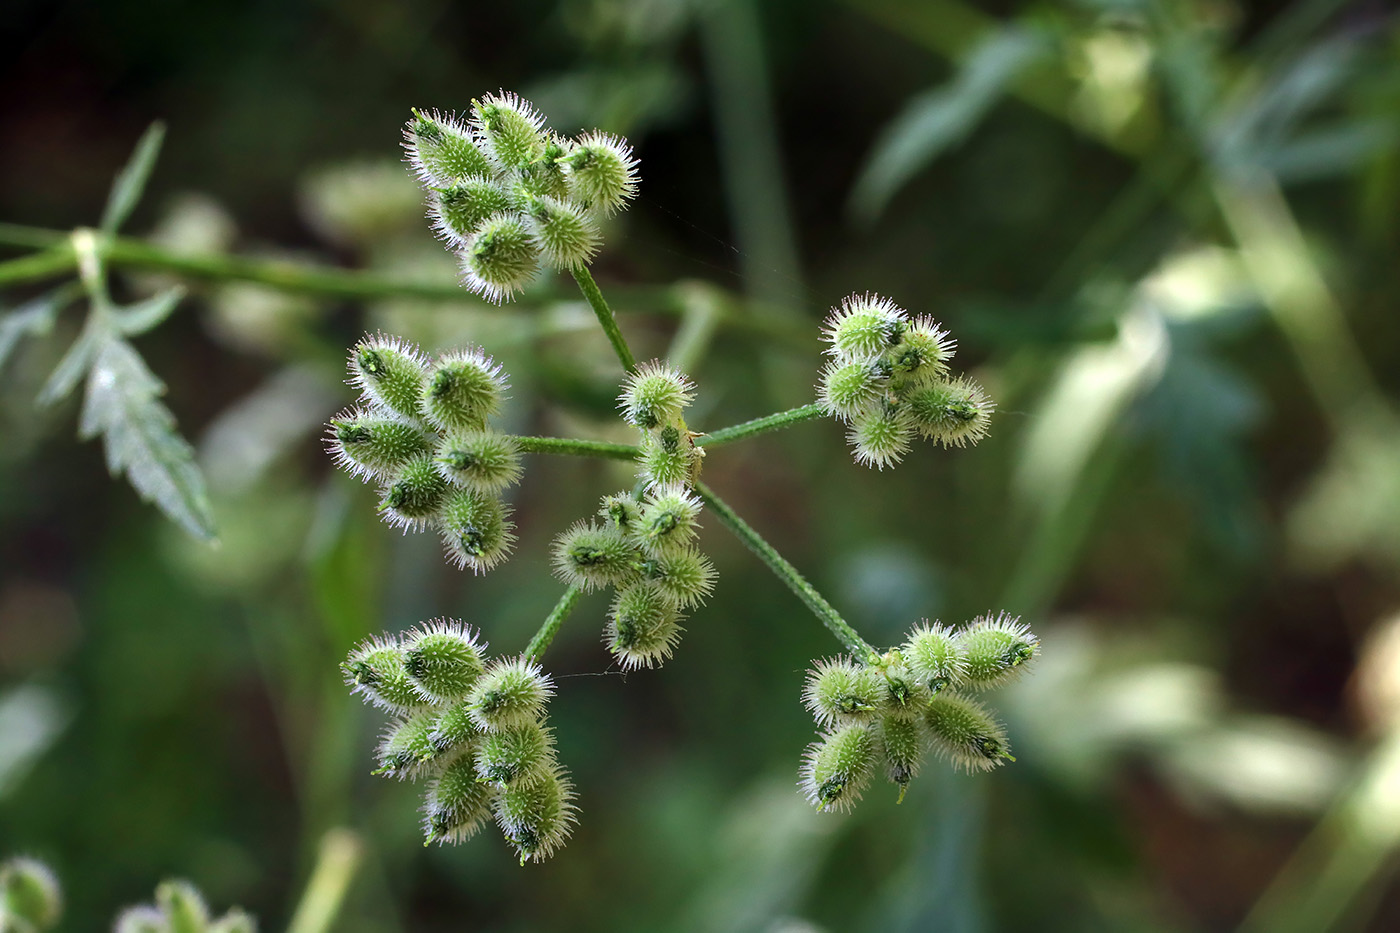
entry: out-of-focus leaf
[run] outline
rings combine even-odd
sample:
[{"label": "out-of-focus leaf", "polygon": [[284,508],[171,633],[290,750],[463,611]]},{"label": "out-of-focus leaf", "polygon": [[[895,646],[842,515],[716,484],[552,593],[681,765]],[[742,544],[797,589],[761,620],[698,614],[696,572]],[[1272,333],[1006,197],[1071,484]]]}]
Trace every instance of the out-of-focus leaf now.
[{"label": "out-of-focus leaf", "polygon": [[186,294],[186,290],[181,286],[174,286],[140,302],[113,310],[112,315],[118,328],[123,335],[134,336],[142,334],[156,327],[166,319]]},{"label": "out-of-focus leaf", "polygon": [[43,336],[50,332],[58,314],[80,291],[76,283],[70,283],[29,301],[0,318],[0,368],[2,368],[17,345],[25,337]]},{"label": "out-of-focus leaf", "polygon": [[157,121],[151,124],[138,142],[129,161],[116,177],[101,222],[101,230],[106,233],[115,233],[129,217],[142,195],[164,140],[165,126],[163,122]]},{"label": "out-of-focus leaf", "polygon": [[83,439],[103,435],[108,469],[114,474],[122,471],[144,500],[153,502],[171,519],[195,537],[211,542],[215,536],[215,529],[202,475],[194,464],[192,448],[174,430],[174,417],[157,398],[164,390],[163,384],[151,373],[139,355],[128,343],[103,329],[88,378],[87,393],[78,431]]},{"label": "out-of-focus leaf", "polygon": [[31,684],[14,687],[0,696],[0,800],[10,793],[34,763],[53,743],[68,724],[70,713],[53,689]]},{"label": "out-of-focus leaf", "polygon": [[37,396],[36,403],[41,407],[48,407],[62,400],[72,393],[89,369],[100,341],[99,328],[91,315],[82,331],[60,361]]},{"label": "out-of-focus leaf", "polygon": [[1400,121],[1393,117],[1382,117],[1303,133],[1276,148],[1261,155],[1261,164],[1284,182],[1299,182],[1353,171],[1370,159],[1392,149],[1400,139]]},{"label": "out-of-focus leaf", "polygon": [[882,132],[855,185],[851,200],[852,211],[864,222],[873,221],[895,193],[939,155],[960,143],[1000,97],[1007,84],[1048,52],[1049,46],[1044,37],[1020,27],[1005,27],[988,36],[969,54],[952,83],[929,90],[911,100]]}]

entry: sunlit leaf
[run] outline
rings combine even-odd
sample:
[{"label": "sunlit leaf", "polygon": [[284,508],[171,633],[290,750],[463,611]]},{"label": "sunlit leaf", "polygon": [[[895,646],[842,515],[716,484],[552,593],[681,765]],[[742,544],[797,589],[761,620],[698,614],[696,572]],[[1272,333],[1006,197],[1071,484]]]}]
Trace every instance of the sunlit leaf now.
[{"label": "sunlit leaf", "polygon": [[103,213],[101,228],[104,233],[115,233],[125,222],[141,197],[162,145],[166,129],[162,122],[156,121],[150,125],[139,141],[129,161],[116,177]]}]

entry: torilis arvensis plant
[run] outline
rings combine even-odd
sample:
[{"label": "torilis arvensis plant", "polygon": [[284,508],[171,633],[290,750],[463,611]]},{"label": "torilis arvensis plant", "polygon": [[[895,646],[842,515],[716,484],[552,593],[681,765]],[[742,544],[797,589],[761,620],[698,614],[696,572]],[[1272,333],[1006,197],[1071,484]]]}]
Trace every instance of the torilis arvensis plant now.
[{"label": "torilis arvensis plant", "polygon": [[542,453],[631,459],[637,463],[637,485],[603,497],[597,513],[556,537],[552,563],[567,589],[523,654],[490,658],[477,631],[454,619],[429,621],[400,636],[382,635],[356,647],[343,667],[349,685],[392,716],[380,746],[378,774],[428,781],[423,826],[428,841],[461,841],[493,819],[524,861],[546,858],[566,841],[576,818],[574,793],[544,716],[554,685],[538,664],[583,592],[609,588],[614,593],[601,638],[622,670],[659,667],[674,653],[686,617],[715,586],[715,569],[696,544],[701,513],[715,517],[759,556],[842,642],[846,654],[814,663],[802,697],[823,732],[803,757],[799,785],[819,810],[848,810],[880,769],[902,794],[930,749],[966,770],[989,770],[1012,758],[1004,727],[971,694],[1010,681],[1039,652],[1038,641],[1025,625],[1003,614],[984,616],[958,628],[922,622],[899,647],[882,652],[869,645],[797,570],[699,479],[706,449],[827,415],[848,423],[856,462],[881,468],[899,463],[916,436],[959,448],[985,437],[993,406],[978,385],[948,370],[956,345],[938,324],[876,295],[853,295],[832,312],[823,331],[829,357],[812,404],[706,434],[691,431],[684,417],[697,388],[687,376],[662,360],[638,364],[586,266],[601,244],[599,221],[636,194],[636,163],[625,141],[594,132],[571,140],[551,132],[530,104],[505,92],[474,102],[468,119],[415,111],[404,133],[409,162],[426,189],[433,226],[459,255],[465,286],[495,302],[511,298],[546,266],[572,273],[623,365],[620,413],[639,432],[637,445],[506,435],[489,426],[501,407],[507,377],[481,349],[452,350],[431,359],[398,337],[368,336],[350,351],[350,383],[361,391],[361,403],[330,422],[329,445],[340,466],[379,485],[382,518],[407,530],[435,529],[454,564],[481,573],[508,557],[514,538],[503,491],[522,477],[521,454]]}]

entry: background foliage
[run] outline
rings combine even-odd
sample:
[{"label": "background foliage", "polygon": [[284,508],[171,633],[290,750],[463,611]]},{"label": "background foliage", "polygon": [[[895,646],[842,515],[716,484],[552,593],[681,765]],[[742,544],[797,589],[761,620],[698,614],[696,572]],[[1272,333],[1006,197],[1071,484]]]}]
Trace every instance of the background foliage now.
[{"label": "background foliage", "polygon": [[[226,252],[295,264],[277,289],[232,265],[115,260],[114,298],[134,304],[180,282],[190,293],[160,327],[132,338],[198,455],[222,547],[208,551],[105,475],[99,447],[75,440],[75,402],[37,411],[33,401],[83,321],[76,310],[1,331],[0,576],[0,848],[46,858],[67,882],[70,929],[95,929],[170,873],[193,878],[219,907],[240,902],[278,930],[292,914],[326,833],[363,856],[335,930],[1254,930],[1393,929],[1400,921],[1394,850],[1400,842],[1400,316],[1400,20],[1382,4],[1317,0],[1245,5],[1215,0],[1090,0],[973,6],[957,0],[528,0],[516,3],[20,3],[8,12],[0,47],[0,218],[64,231],[99,218],[111,179],[153,117],[169,124],[164,154],[127,228],[172,257]],[[490,835],[453,849],[419,845],[414,788],[365,774],[377,718],[346,693],[334,666],[358,637],[446,613],[483,628],[497,650],[518,650],[558,594],[546,571],[548,539],[626,478],[627,466],[532,458],[516,502],[522,541],[512,562],[481,579],[445,567],[430,536],[399,536],[372,519],[365,489],[332,470],[317,435],[348,398],[341,354],[360,332],[383,328],[435,348],[479,341],[512,372],[511,429],[618,439],[610,349],[568,283],[550,279],[504,310],[453,292],[452,259],[433,241],[395,146],[409,106],[457,109],[498,86],[521,91],[563,132],[597,126],[629,136],[642,158],[643,189],[594,268],[641,357],[672,353],[701,384],[692,424],[713,428],[811,399],[819,317],[851,290],[876,290],[944,322],[1001,407],[991,438],[973,451],[919,451],[893,474],[853,466],[837,426],[822,421],[714,453],[705,474],[873,640],[897,640],[920,616],[955,621],[994,607],[1020,613],[1045,639],[1039,669],[1001,699],[1021,761],[975,780],[931,768],[900,807],[878,791],[850,818],[812,814],[796,793],[795,764],[811,728],[797,698],[807,661],[836,647],[784,588],[716,527],[703,535],[721,584],[665,670],[619,676],[596,639],[601,598],[587,600],[548,658],[561,687],[551,715],[581,794],[583,825],[560,858],[522,871]],[[330,287],[315,271],[329,265],[364,268],[417,289]],[[42,291],[31,282],[2,293],[7,310]]]}]

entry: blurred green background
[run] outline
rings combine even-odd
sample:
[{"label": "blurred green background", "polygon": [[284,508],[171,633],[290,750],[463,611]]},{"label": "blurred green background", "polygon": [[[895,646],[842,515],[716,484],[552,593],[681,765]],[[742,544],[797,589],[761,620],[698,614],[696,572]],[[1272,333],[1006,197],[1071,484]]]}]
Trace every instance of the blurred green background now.
[{"label": "blurred green background", "polygon": [[[96,221],[113,176],[150,120],[168,121],[168,142],[130,230],[172,254],[220,252],[369,270],[451,288],[453,260],[432,238],[397,145],[410,106],[464,111],[474,95],[505,87],[532,99],[561,132],[596,127],[629,136],[641,157],[641,197],[610,229],[594,271],[640,357],[677,354],[701,387],[691,424],[711,429],[809,400],[819,364],[818,321],[845,294],[875,290],[943,322],[960,341],[958,360],[1000,403],[991,438],[971,451],[919,448],[893,473],[853,466],[839,427],[827,420],[712,452],[704,475],[875,643],[894,643],[922,617],[955,623],[992,608],[1020,614],[1044,639],[1034,675],[996,696],[1020,761],[972,779],[931,760],[901,806],[878,784],[852,817],[813,814],[795,790],[797,760],[813,729],[797,698],[804,669],[839,646],[716,522],[702,534],[721,581],[664,670],[619,676],[598,641],[605,601],[587,598],[546,658],[561,687],[550,714],[579,790],[583,824],[551,863],[519,868],[493,831],[453,849],[421,846],[418,788],[369,776],[380,715],[347,694],[335,666],[357,638],[445,614],[472,622],[500,652],[519,651],[562,589],[547,572],[549,539],[628,480],[625,465],[533,457],[514,498],[521,539],[512,562],[480,579],[445,566],[432,536],[403,536],[374,519],[372,491],[330,469],[318,433],[352,394],[342,383],[344,348],[366,329],[399,333],[432,349],[481,342],[512,374],[511,430],[628,440],[611,412],[617,365],[569,281],[549,278],[502,310],[470,298],[348,300],[132,268],[114,276],[122,299],[183,280],[192,292],[169,322],[138,341],[208,479],[223,546],[198,546],[105,472],[100,447],[74,439],[75,403],[39,412],[32,400],[82,323],[75,307],[46,336],[23,341],[0,369],[0,848],[49,860],[69,891],[67,930],[94,930],[173,874],[283,930],[332,828],[362,854],[335,931],[995,931],[1396,930],[1400,922],[1400,417],[1400,17],[1384,2],[1095,0],[974,5],[955,0],[606,0],[250,2],[10,2],[0,31],[0,221],[65,230]],[[42,290],[30,283],[0,291],[5,310]]]}]

